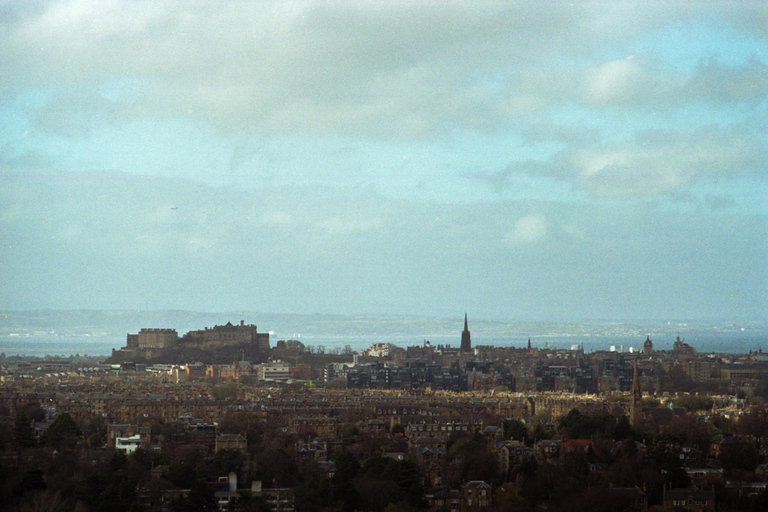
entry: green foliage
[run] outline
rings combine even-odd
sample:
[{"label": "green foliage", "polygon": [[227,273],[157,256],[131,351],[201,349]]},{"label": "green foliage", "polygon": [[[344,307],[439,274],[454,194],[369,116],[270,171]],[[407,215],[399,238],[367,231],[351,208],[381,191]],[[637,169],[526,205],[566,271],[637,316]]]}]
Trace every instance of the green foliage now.
[{"label": "green foliage", "polygon": [[128,512],[137,502],[137,498],[136,483],[126,478],[122,472],[117,472],[112,475],[106,487],[97,497],[93,509],[99,512]]},{"label": "green foliage", "polygon": [[688,395],[682,395],[675,400],[675,405],[683,407],[690,412],[694,412],[702,410],[711,410],[714,401],[708,396]]},{"label": "green foliage", "polygon": [[529,440],[528,430],[525,424],[521,420],[512,419],[503,421],[503,426],[506,438],[516,440],[527,444]]},{"label": "green foliage", "polygon": [[57,448],[61,448],[74,445],[81,436],[82,432],[72,418],[68,413],[61,413],[48,428],[42,437],[41,441],[47,446]]},{"label": "green foliage", "polygon": [[334,486],[339,486],[350,482],[360,473],[361,467],[359,463],[352,453],[347,450],[344,450],[337,455],[335,459],[336,465],[336,469],[333,481]]},{"label": "green foliage", "polygon": [[671,484],[673,488],[677,488],[688,487],[691,483],[690,478],[682,466],[677,451],[665,447],[657,450],[653,456],[657,465],[661,470],[664,477],[664,481],[667,485]]},{"label": "green foliage", "polygon": [[133,463],[140,467],[147,469],[150,469],[152,464],[152,455],[141,447],[139,447],[127,457],[129,462],[129,463]]},{"label": "green foliage", "polygon": [[582,414],[577,409],[572,409],[565,417],[560,420],[558,428],[565,429],[567,437],[574,439],[583,439],[590,438],[598,429],[598,427],[594,420],[590,417]]},{"label": "green foliage", "polygon": [[228,510],[231,512],[271,512],[272,509],[264,496],[254,496],[249,493],[242,493],[240,497],[230,502]]},{"label": "green foliage", "polygon": [[190,488],[196,477],[196,473],[194,469],[187,465],[182,463],[177,462],[170,465],[168,471],[161,476],[167,479],[179,488]]},{"label": "green foliage", "polygon": [[200,462],[196,468],[196,472],[199,478],[203,478],[207,481],[215,481],[218,477],[227,475],[231,472],[239,473],[244,461],[243,454],[236,450],[221,450],[215,453],[213,457],[209,457]]},{"label": "green foliage", "polygon": [[282,449],[269,449],[258,455],[256,460],[258,471],[258,478],[265,482],[267,486],[291,487],[296,484],[298,476],[298,468],[294,457]]},{"label": "green foliage", "polygon": [[297,350],[300,352],[304,352],[305,350],[305,346],[302,342],[297,340],[292,339],[286,341],[286,348],[290,350]]},{"label": "green foliage", "polygon": [[233,382],[228,383],[216,386],[212,391],[214,398],[218,400],[233,400],[237,399],[239,391],[239,387],[237,383]]},{"label": "green foliage", "polygon": [[16,417],[14,428],[14,441],[17,448],[28,448],[37,446],[37,442],[34,435],[34,430],[31,424],[31,421],[25,414],[21,413]]},{"label": "green foliage", "polygon": [[92,448],[97,448],[103,446],[103,441],[101,437],[98,433],[93,433],[88,437],[87,442],[88,446]]},{"label": "green foliage", "polygon": [[214,489],[203,480],[198,478],[192,484],[186,505],[186,510],[190,512],[218,512],[218,505],[214,493]]},{"label": "green foliage", "polygon": [[46,412],[40,407],[38,406],[27,410],[26,415],[34,422],[40,422],[44,421],[46,417]]},{"label": "green foliage", "polygon": [[723,444],[718,458],[718,464],[729,472],[738,469],[753,472],[760,459],[758,447],[753,443],[734,443],[732,444]]},{"label": "green foliage", "polygon": [[109,463],[109,467],[114,473],[123,469],[127,466],[128,460],[126,455],[122,450],[117,450],[114,454]]},{"label": "green foliage", "polygon": [[768,401],[768,379],[762,379],[756,386],[754,390],[754,395],[755,395],[761,398],[765,401]]},{"label": "green foliage", "polygon": [[44,489],[47,487],[42,470],[37,468],[29,470],[25,473],[23,478],[20,483],[16,493],[17,495],[21,495],[27,492],[31,492]]},{"label": "green foliage", "polygon": [[189,442],[191,438],[189,427],[182,423],[175,421],[170,421],[163,424],[160,430],[160,434],[164,444],[185,444]]},{"label": "green foliage", "polygon": [[695,386],[694,381],[684,371],[680,366],[674,366],[668,372],[662,384],[662,390],[670,392],[690,392]]},{"label": "green foliage", "polygon": [[613,439],[616,441],[621,441],[634,434],[629,422],[629,418],[625,415],[620,415],[617,420],[613,432]]}]

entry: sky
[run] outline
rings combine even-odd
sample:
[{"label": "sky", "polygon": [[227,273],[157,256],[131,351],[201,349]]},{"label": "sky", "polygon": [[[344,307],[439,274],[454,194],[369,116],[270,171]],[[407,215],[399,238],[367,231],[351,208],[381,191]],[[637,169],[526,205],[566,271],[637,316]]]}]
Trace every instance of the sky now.
[{"label": "sky", "polygon": [[763,2],[704,2],[352,1],[0,0],[0,309],[167,309],[434,316],[518,320],[657,319],[693,320],[768,319],[768,6]]}]

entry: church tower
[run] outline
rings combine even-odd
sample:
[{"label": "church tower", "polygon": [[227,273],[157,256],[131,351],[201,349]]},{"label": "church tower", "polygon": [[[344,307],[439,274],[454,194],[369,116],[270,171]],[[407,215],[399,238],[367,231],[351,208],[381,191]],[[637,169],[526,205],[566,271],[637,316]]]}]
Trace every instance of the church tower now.
[{"label": "church tower", "polygon": [[471,337],[470,332],[468,329],[467,313],[465,311],[465,318],[464,329],[462,333],[461,340],[461,352],[472,352],[471,343]]},{"label": "church tower", "polygon": [[642,418],[642,393],[638,371],[638,359],[635,357],[633,364],[633,379],[631,391],[630,403],[629,422],[632,427],[636,427]]},{"label": "church tower", "polygon": [[653,345],[652,341],[648,335],[647,338],[645,342],[644,341],[643,353],[647,355],[648,355],[652,354],[653,350]]}]

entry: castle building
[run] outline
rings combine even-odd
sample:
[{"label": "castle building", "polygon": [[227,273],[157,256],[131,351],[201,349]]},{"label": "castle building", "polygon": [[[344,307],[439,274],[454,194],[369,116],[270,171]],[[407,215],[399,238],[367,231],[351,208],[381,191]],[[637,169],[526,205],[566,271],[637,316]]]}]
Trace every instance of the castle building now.
[{"label": "castle building", "polygon": [[180,337],[175,329],[142,328],[138,334],[127,334],[126,346],[117,351],[113,350],[111,356],[115,357],[119,354],[122,360],[135,357],[148,358],[156,357],[166,349],[174,347],[203,347],[215,350],[222,347],[235,346],[247,346],[257,361],[267,360],[270,350],[269,333],[259,333],[255,324],[246,325],[242,319],[238,325],[234,325],[230,322],[201,330],[193,330]]},{"label": "castle building", "polygon": [[230,322],[221,326],[216,326],[202,330],[189,331],[183,338],[184,342],[227,345],[234,344],[247,344],[255,346],[264,353],[268,353],[270,348],[269,343],[269,333],[259,333],[256,325],[252,324],[246,325],[242,319],[239,325],[234,325]]},{"label": "castle building", "polygon": [[472,352],[471,343],[471,337],[470,332],[468,329],[467,313],[465,311],[465,318],[464,329],[462,333],[461,340],[461,352]]},{"label": "castle building", "polygon": [[[178,340],[178,332],[174,329],[143,328],[139,332],[137,338],[138,348],[143,349],[161,349],[174,346]],[[130,336],[129,334],[128,342],[130,342]]]}]

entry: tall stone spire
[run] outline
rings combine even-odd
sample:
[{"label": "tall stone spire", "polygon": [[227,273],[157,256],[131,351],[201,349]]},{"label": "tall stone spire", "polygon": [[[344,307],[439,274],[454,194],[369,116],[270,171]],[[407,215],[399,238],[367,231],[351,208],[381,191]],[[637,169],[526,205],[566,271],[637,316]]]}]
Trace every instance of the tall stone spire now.
[{"label": "tall stone spire", "polygon": [[631,426],[636,427],[642,418],[642,391],[640,386],[640,382],[638,368],[638,360],[636,357],[633,362],[633,381],[631,391],[629,421]]},{"label": "tall stone spire", "polygon": [[472,352],[471,343],[471,337],[470,332],[468,329],[468,325],[467,314],[465,311],[465,318],[464,329],[462,333],[461,342],[461,352]]}]

